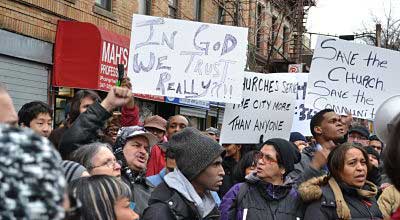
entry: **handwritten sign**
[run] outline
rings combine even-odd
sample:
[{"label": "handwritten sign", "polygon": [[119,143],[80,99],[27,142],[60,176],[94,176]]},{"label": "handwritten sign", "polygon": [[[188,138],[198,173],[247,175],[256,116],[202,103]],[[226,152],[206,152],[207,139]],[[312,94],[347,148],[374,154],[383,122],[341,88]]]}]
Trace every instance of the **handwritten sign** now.
[{"label": "handwritten sign", "polygon": [[264,141],[270,138],[277,137],[288,139],[292,125],[293,119],[295,99],[295,93],[297,85],[295,75],[290,73],[268,74],[252,73],[246,72],[243,84],[243,97],[240,104],[226,104],[223,121],[220,139],[220,143],[259,143],[261,135]]},{"label": "handwritten sign", "polygon": [[308,84],[308,89],[305,102],[307,107],[312,108],[318,111],[327,108],[333,109],[339,114],[346,114],[346,112],[351,112],[355,118],[374,119],[376,110],[383,101],[392,96],[399,93],[399,88],[398,84],[400,77],[398,73],[400,70],[400,52],[365,45],[357,44],[337,39],[324,37],[320,37],[315,48]]},{"label": "handwritten sign", "polygon": [[155,95],[232,103],[239,103],[242,95],[241,87],[246,63],[247,41],[247,28],[227,26],[180,20],[171,19],[140,15],[133,15],[130,50],[131,54],[129,58],[128,76],[131,77],[133,92]]},{"label": "handwritten sign", "polygon": [[295,91],[296,95],[296,103],[295,108],[292,128],[291,132],[299,132],[303,134],[305,136],[312,136],[310,128],[310,122],[312,117],[318,112],[314,110],[315,109],[305,107],[305,99],[306,95],[308,78],[309,74],[307,73],[296,73],[298,74],[294,74],[296,78],[297,83],[297,87]]}]

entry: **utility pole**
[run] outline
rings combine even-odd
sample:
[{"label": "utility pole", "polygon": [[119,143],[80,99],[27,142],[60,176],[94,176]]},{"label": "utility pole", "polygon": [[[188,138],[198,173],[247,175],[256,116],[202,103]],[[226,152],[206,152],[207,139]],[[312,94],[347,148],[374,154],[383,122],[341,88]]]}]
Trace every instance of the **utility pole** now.
[{"label": "utility pole", "polygon": [[375,32],[376,36],[376,39],[375,46],[380,47],[381,47],[381,37],[382,29],[381,24],[376,24],[376,34]]}]

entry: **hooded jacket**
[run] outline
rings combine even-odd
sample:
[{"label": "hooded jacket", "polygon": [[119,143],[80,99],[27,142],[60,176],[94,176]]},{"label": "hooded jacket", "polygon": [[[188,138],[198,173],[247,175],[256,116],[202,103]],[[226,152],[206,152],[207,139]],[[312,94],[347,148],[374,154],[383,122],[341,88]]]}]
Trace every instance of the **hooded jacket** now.
[{"label": "hooded jacket", "polygon": [[303,183],[299,187],[299,193],[304,202],[309,203],[309,204],[305,211],[304,220],[310,220],[319,219],[323,220],[340,219],[365,220],[368,219],[384,219],[375,199],[375,197],[377,190],[376,186],[372,183],[367,181],[362,189],[358,189],[349,186],[343,183],[337,183],[335,179],[326,176],[322,176],[317,178],[313,178]]},{"label": "hooded jacket", "polygon": [[396,189],[394,185],[392,185],[383,190],[383,191],[381,195],[378,200],[378,204],[380,209],[385,217],[389,217],[394,213],[395,213],[398,208],[399,206],[400,208],[400,192]]},{"label": "hooded jacket", "polygon": [[[263,182],[253,174],[246,177],[246,182],[234,185],[223,198],[220,208],[221,212],[221,220],[243,220],[245,215],[246,218],[251,220],[264,219],[278,220],[283,219],[287,220],[301,218],[303,215],[304,208],[295,188],[295,183],[288,177],[283,185],[279,186]],[[237,200],[239,192],[243,184],[247,184],[247,188],[240,202]]]},{"label": "hooded jacket", "polygon": [[176,168],[175,170],[164,177],[165,182],[160,184],[153,192],[149,201],[149,207],[144,212],[142,219],[147,220],[179,220],[183,219],[200,220],[216,220],[220,218],[220,215],[215,202],[209,191],[206,192],[203,198],[199,196],[187,178]]}]

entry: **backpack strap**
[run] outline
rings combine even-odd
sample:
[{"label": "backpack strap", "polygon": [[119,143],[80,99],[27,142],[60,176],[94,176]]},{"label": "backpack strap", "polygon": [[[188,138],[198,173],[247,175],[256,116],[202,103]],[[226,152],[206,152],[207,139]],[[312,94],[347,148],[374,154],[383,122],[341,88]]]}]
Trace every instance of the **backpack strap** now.
[{"label": "backpack strap", "polygon": [[237,218],[237,213],[239,206],[239,205],[246,194],[249,188],[249,187],[248,183],[245,182],[240,185],[238,193],[235,198],[229,210],[229,219],[234,220],[238,219]]}]

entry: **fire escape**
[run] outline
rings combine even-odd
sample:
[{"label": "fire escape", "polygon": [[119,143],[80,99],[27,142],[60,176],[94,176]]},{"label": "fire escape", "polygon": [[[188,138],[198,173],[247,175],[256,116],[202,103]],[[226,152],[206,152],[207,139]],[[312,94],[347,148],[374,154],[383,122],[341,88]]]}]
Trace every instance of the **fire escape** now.
[{"label": "fire escape", "polygon": [[313,6],[315,6],[315,1],[313,0],[292,0],[295,9],[293,18],[294,22],[294,25],[292,33],[293,40],[293,44],[292,45],[293,51],[291,54],[291,60],[296,63],[302,63],[302,56],[304,53],[304,46],[303,39],[305,31],[305,27],[307,20],[308,13],[309,9]]},{"label": "fire escape", "polygon": [[[315,0],[212,0],[218,5],[219,9],[218,23],[226,25],[249,27],[249,46],[248,69],[259,72],[283,71],[282,69],[286,68],[289,63],[302,63],[302,56],[304,51],[303,38],[305,31],[305,24],[307,20],[307,14],[310,8],[315,5]],[[282,11],[285,9],[285,18],[291,23],[288,53],[282,53],[282,45],[276,45],[277,39],[279,37],[277,33],[282,32],[283,25],[279,25],[278,28],[270,26],[263,27],[262,38],[268,46],[268,50],[261,51],[258,44],[260,37],[257,37],[258,31],[257,26],[260,25],[260,20],[266,18],[264,14],[260,15],[258,8],[259,4],[265,5],[269,4]]]}]

